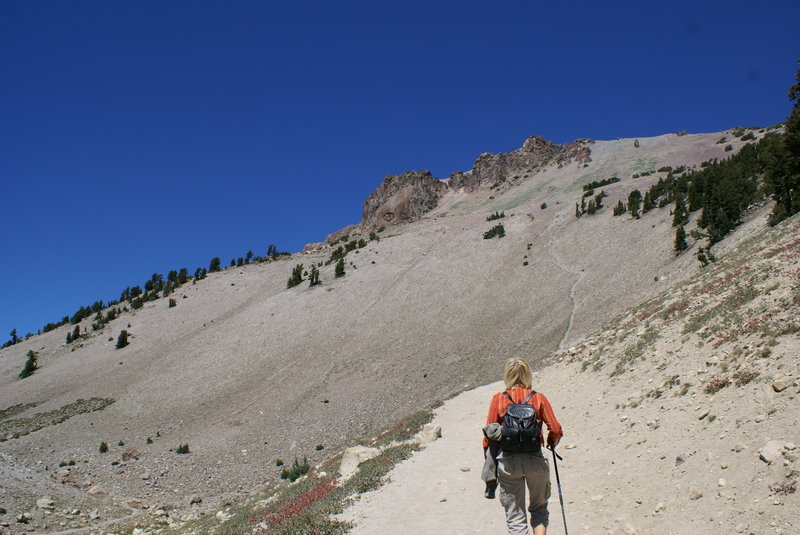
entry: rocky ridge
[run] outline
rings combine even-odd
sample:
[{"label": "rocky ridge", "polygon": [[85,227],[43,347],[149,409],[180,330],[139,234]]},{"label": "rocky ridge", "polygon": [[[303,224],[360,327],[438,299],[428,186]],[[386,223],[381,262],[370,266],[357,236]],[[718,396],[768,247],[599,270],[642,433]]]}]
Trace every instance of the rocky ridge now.
[{"label": "rocky ridge", "polygon": [[[415,220],[437,207],[439,201],[448,190],[462,190],[468,194],[487,188],[505,188],[524,174],[527,178],[529,171],[534,173],[553,162],[560,168],[573,161],[586,166],[591,160],[591,140],[580,139],[569,144],[557,145],[540,136],[530,136],[523,144],[521,148],[509,153],[483,153],[475,161],[471,170],[453,172],[447,180],[435,179],[428,170],[407,172],[402,174],[387,176],[377,189],[365,199],[360,227],[374,229],[384,225],[392,225]],[[337,236],[351,233],[352,229],[338,233]]]}]

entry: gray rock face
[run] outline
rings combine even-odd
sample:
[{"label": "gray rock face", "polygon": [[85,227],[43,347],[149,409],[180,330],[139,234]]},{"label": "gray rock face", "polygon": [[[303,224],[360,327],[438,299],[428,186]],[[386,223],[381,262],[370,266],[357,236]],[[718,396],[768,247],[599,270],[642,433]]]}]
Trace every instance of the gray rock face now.
[{"label": "gray rock face", "polygon": [[374,228],[383,225],[391,225],[416,219],[437,206],[439,199],[447,192],[447,185],[443,182],[432,177],[428,170],[407,172],[399,175],[388,175],[376,191],[368,196],[363,206],[363,225],[368,228]]},{"label": "gray rock face", "polygon": [[512,152],[499,154],[482,153],[474,163],[472,170],[465,172],[458,172],[451,174],[449,184],[452,189],[463,189],[467,192],[471,192],[500,183],[514,175],[522,174],[550,163],[556,163],[561,166],[573,161],[581,163],[587,163],[591,161],[590,155],[589,140],[580,139],[570,144],[556,145],[539,136],[532,136],[525,140],[521,149]]}]

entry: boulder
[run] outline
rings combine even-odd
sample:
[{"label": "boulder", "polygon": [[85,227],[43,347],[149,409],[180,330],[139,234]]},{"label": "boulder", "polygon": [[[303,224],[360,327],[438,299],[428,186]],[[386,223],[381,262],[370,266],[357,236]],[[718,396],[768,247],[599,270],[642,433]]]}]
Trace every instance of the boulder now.
[{"label": "boulder", "polygon": [[776,392],[780,393],[793,385],[794,379],[790,376],[783,374],[777,374],[772,383],[772,389]]},{"label": "boulder", "polygon": [[416,438],[418,442],[422,445],[426,445],[434,441],[442,436],[441,427],[430,423],[423,425],[422,430],[418,433]]},{"label": "boulder", "polygon": [[357,470],[359,465],[363,462],[373,458],[380,454],[381,449],[362,446],[355,446],[346,449],[344,453],[340,464],[339,471],[342,480],[349,479]]},{"label": "boulder", "polygon": [[36,501],[37,508],[48,510],[54,510],[54,501],[48,496],[44,496]]},{"label": "boulder", "polygon": [[776,440],[769,440],[759,451],[759,457],[764,463],[770,464],[782,458],[783,452],[786,450],[783,442]]}]

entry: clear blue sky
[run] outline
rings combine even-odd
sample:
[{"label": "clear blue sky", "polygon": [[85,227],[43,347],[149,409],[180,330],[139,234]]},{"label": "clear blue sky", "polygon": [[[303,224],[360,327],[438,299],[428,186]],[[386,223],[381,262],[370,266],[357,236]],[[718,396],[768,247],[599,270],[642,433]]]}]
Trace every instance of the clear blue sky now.
[{"label": "clear blue sky", "polygon": [[249,250],[262,255],[270,242],[292,252],[360,218],[362,202],[387,174],[428,167],[438,178],[469,167],[480,152],[511,152],[533,133],[560,143],[583,137],[598,139],[721,130],[737,125],[769,125],[784,120],[791,106],[785,92],[793,82],[800,50],[800,1],[548,2],[535,1],[317,2],[219,1],[50,1],[6,0],[0,3],[0,238],[0,343],[13,327],[24,334],[96,300],[114,300],[125,286],[143,283],[152,273],[207,265],[211,257],[220,256],[225,264]]}]

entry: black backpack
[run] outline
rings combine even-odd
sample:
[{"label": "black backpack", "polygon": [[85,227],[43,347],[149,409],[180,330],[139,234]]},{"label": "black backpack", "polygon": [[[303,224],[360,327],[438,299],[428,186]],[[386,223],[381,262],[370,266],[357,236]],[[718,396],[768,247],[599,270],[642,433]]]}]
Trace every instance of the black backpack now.
[{"label": "black backpack", "polygon": [[501,448],[506,451],[516,452],[539,453],[541,446],[541,422],[533,405],[528,403],[536,392],[532,391],[521,404],[516,404],[507,392],[502,393],[512,402],[508,406],[503,420],[502,429]]}]

